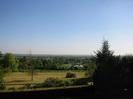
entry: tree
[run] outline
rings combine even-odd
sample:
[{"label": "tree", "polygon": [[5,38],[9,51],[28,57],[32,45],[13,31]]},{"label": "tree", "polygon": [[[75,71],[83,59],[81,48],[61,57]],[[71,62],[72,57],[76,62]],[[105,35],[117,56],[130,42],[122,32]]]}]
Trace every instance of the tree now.
[{"label": "tree", "polygon": [[4,71],[2,67],[0,65],[0,89],[4,89],[5,87],[4,82],[4,78],[3,80],[5,72]]},{"label": "tree", "polygon": [[7,55],[6,53],[3,59],[3,63],[4,65],[3,66],[5,67],[2,67],[11,71],[13,71],[13,72],[18,70],[19,62],[15,56],[11,53],[7,53]]},{"label": "tree", "polygon": [[121,94],[128,93],[132,94],[133,92],[133,84],[132,86],[133,80],[133,57],[132,55],[122,56],[114,56],[112,51],[109,50],[109,48],[108,41],[104,41],[101,49],[96,52],[96,67],[97,67],[95,71],[93,76],[94,84],[94,85],[96,89],[96,93],[105,94],[103,95],[111,94],[109,95],[116,94]]},{"label": "tree", "polygon": [[109,45],[107,40],[105,40],[102,45],[102,48],[96,52],[95,51],[96,55],[96,62],[97,68],[99,68],[104,67],[109,58],[113,56],[113,52],[109,50]]},{"label": "tree", "polygon": [[115,67],[115,58],[112,51],[109,50],[109,45],[107,40],[106,39],[103,43],[102,48],[96,52],[96,68],[95,72],[93,76],[95,88],[96,88],[97,92],[104,93],[104,94],[111,93],[115,92],[115,88],[117,88],[116,78],[120,78],[118,77],[119,75],[116,70]]},{"label": "tree", "polygon": [[120,73],[122,79],[121,80],[122,84],[122,88],[125,89],[129,90],[128,91],[128,92],[133,93],[133,66],[132,68],[133,64],[133,56],[131,55],[125,55],[127,56],[123,56],[120,58],[120,62],[119,66],[121,70]]},{"label": "tree", "polygon": [[0,50],[0,58],[1,58],[3,54],[2,53]]},{"label": "tree", "polygon": [[19,71],[23,70],[23,71],[28,69],[27,66],[27,60],[28,60],[26,56],[21,57],[23,58],[19,58]]},{"label": "tree", "polygon": [[2,66],[2,60],[3,56],[2,58],[2,52],[0,50],[0,66]]}]

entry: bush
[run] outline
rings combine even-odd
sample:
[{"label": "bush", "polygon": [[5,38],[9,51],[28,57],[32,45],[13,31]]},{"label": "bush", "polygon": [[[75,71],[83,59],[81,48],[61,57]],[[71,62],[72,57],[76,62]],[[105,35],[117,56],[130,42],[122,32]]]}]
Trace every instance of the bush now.
[{"label": "bush", "polygon": [[74,84],[72,80],[70,79],[64,79],[66,80],[62,80],[62,85],[65,86],[72,86]]},{"label": "bush", "polygon": [[89,83],[87,82],[92,82],[92,80],[87,78],[73,78],[65,79],[61,79],[50,77],[51,78],[47,78],[44,82],[45,83],[39,84],[37,84],[31,88],[40,88],[45,87],[43,88],[50,87],[63,87],[67,86],[80,85],[86,85]]},{"label": "bush", "polygon": [[67,72],[66,75],[65,79],[66,78],[76,78],[76,74],[71,72]]},{"label": "bush", "polygon": [[2,68],[0,68],[0,89],[5,89],[4,78],[3,80],[4,76],[4,73]]},{"label": "bush", "polygon": [[42,85],[42,87],[59,87],[70,86],[74,85],[75,81],[74,83],[74,80],[70,79],[63,79],[63,80],[56,78],[50,77],[49,79],[48,77]]},{"label": "bush", "polygon": [[87,78],[78,78],[76,79],[71,79],[71,80],[74,86],[75,85],[87,85],[89,81],[90,82],[91,81]]},{"label": "bush", "polygon": [[49,77],[51,78],[47,78],[43,84],[43,87],[57,87],[62,86],[62,81],[57,78]]}]

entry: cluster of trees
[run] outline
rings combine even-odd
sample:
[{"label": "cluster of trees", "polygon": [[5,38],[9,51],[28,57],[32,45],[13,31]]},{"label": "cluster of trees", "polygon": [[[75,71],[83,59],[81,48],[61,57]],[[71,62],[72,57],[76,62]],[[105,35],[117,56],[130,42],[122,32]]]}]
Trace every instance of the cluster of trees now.
[{"label": "cluster of trees", "polygon": [[[29,56],[21,56],[13,55],[12,53],[2,54],[0,51],[0,67],[3,68],[5,69],[3,70],[16,71],[24,71],[28,70],[32,67],[33,68],[36,70],[68,70],[83,69],[85,70],[89,68],[89,66],[94,65],[95,65],[95,61],[92,57],[88,56],[43,56],[45,57],[41,56],[31,56],[33,57]],[[77,68],[73,67],[76,65],[78,66],[82,65],[84,67],[82,68]]]},{"label": "cluster of trees", "polygon": [[[95,63],[94,59],[92,57],[84,56],[22,56],[14,55],[11,53],[2,54],[2,52],[0,52],[0,83],[4,82],[3,81],[3,77],[6,72],[10,72],[23,71],[28,71],[31,75],[31,80],[33,80],[33,76],[35,72],[33,71],[40,70],[70,70],[81,69],[85,70],[89,68],[91,66],[89,65],[94,65]],[[73,66],[78,65],[76,64],[81,65],[81,64],[85,67],[83,68],[76,68]]]},{"label": "cluster of trees", "polygon": [[113,51],[109,50],[109,46],[108,41],[105,40],[103,43],[102,48],[96,52],[96,69],[93,76],[95,88],[96,88],[96,92],[100,94],[118,94],[118,93],[122,94],[128,92],[128,93],[133,92],[133,84],[132,86],[133,80],[133,57],[132,55],[122,56],[115,56],[113,53]]},{"label": "cluster of trees", "polygon": [[[85,69],[89,68],[90,65],[95,64],[95,60],[91,57],[87,56],[49,56],[39,57],[41,56],[36,57],[32,56],[32,65],[33,65],[35,70],[71,70],[82,69],[87,70]],[[19,70],[27,70],[27,62],[29,59],[29,57],[27,56],[23,56],[21,57],[17,57],[19,61]],[[74,68],[75,65],[82,65],[85,67],[81,68]]]},{"label": "cluster of trees", "polygon": [[14,55],[10,53],[8,53],[4,55],[0,52],[0,89],[4,89],[5,87],[3,78],[5,74],[5,73],[14,71],[18,71],[19,62],[18,61]]},{"label": "cluster of trees", "polygon": [[14,71],[12,72],[17,71],[18,71],[19,61],[13,54],[9,53],[8,53],[4,55],[0,52],[1,53],[0,56],[0,67],[2,70],[3,68],[5,72],[8,71]]}]

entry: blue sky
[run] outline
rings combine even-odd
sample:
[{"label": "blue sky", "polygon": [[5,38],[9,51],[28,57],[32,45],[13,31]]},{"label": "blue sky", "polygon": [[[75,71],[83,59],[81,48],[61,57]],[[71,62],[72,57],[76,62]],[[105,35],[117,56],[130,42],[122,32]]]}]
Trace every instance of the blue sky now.
[{"label": "blue sky", "polygon": [[29,49],[31,49],[33,54],[87,54],[85,55],[93,54],[93,52],[100,48],[103,38],[108,39],[110,44],[111,49],[115,51],[115,54],[133,54],[133,8],[133,0],[0,0],[0,50],[4,53],[8,52],[17,53],[25,53],[25,54],[29,53]]}]

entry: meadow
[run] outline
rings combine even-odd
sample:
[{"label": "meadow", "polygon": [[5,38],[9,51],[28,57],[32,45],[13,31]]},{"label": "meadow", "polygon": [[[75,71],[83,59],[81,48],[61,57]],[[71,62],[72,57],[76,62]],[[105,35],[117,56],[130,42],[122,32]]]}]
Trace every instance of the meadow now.
[{"label": "meadow", "polygon": [[[34,74],[34,78],[32,82],[31,78],[31,74],[27,72],[14,72],[6,74],[4,78],[5,84],[7,89],[8,88],[18,88],[22,87],[26,84],[30,84],[34,83],[32,84],[36,83],[35,84],[39,83],[43,83],[47,78],[52,77],[61,79],[65,79],[65,76],[68,71],[63,71],[51,70],[47,70],[49,71],[35,72]],[[70,71],[76,74],[77,78],[81,78],[85,77],[85,71],[81,71],[77,70],[79,71]]]}]

